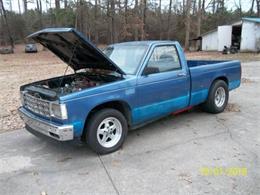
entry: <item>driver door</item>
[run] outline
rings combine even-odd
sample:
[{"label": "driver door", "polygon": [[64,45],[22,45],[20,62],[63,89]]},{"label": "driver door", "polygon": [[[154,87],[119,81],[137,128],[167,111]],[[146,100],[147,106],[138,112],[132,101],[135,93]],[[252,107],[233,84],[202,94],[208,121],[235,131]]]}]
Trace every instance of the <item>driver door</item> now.
[{"label": "driver door", "polygon": [[138,100],[138,105],[133,111],[133,120],[134,124],[136,124],[153,119],[158,118],[162,116],[178,110],[187,107],[189,103],[189,93],[190,85],[189,76],[186,71],[185,67],[182,66],[175,45],[163,45],[161,46],[156,46],[153,51],[142,73],[139,77],[137,81],[137,85],[136,89]]}]

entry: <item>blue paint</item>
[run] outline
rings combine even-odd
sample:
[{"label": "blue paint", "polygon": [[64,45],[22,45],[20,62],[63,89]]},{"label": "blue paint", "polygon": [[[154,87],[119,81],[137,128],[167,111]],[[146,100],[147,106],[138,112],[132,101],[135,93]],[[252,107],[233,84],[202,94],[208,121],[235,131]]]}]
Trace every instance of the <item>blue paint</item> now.
[{"label": "blue paint", "polygon": [[236,80],[229,82],[229,90],[232,90],[239,87],[241,83],[241,81],[239,80]]},{"label": "blue paint", "polygon": [[184,107],[181,105],[185,105],[187,102],[187,96],[182,96],[184,97],[180,97],[164,101],[159,102],[144,106],[133,109],[132,114],[133,123],[135,124],[148,120],[152,119],[165,114],[173,112],[179,109],[183,109]]},{"label": "blue paint", "polygon": [[83,128],[84,128],[84,120],[83,122],[79,121],[76,121],[72,123],[74,130],[74,135],[77,137],[81,136]]},{"label": "blue paint", "polygon": [[[155,103],[133,109],[132,114],[133,123],[135,124],[149,120],[150,120],[157,117],[162,116],[168,113],[169,113],[188,107],[187,100],[190,96],[184,96],[180,97]],[[204,89],[192,93],[191,98],[190,106],[197,105],[203,102],[207,99],[208,93],[208,89]]]},{"label": "blue paint", "polygon": [[201,90],[194,92],[191,93],[191,97],[190,106],[197,105],[203,102],[207,99],[208,95],[208,89],[204,89],[202,90]]},{"label": "blue paint", "polygon": [[[45,118],[51,123],[55,123],[61,125],[72,124],[74,128],[74,134],[76,138],[83,134],[85,120],[93,108],[107,102],[114,101],[118,101],[126,105],[130,109],[132,118],[133,125],[145,122],[165,115],[169,113],[177,111],[190,106],[194,106],[204,102],[207,98],[210,87],[215,79],[224,77],[229,82],[229,90],[239,87],[241,76],[241,66],[239,61],[186,61],[184,53],[179,43],[174,41],[146,41],[144,42],[132,42],[123,44],[148,44],[147,51],[138,67],[135,75],[123,75],[121,80],[104,84],[100,86],[90,88],[75,92],[59,97],[59,102],[66,104],[68,115],[68,120],[63,120],[52,118],[51,119]],[[160,46],[175,46],[181,66],[178,70],[174,70],[166,72],[148,75],[149,76],[142,75],[144,69],[155,47]],[[70,29],[64,29],[64,33],[72,31]],[[29,85],[21,86],[22,90]],[[99,51],[94,53],[101,55]],[[87,44],[86,47],[93,48]],[[37,116],[43,118],[42,116]]]}]

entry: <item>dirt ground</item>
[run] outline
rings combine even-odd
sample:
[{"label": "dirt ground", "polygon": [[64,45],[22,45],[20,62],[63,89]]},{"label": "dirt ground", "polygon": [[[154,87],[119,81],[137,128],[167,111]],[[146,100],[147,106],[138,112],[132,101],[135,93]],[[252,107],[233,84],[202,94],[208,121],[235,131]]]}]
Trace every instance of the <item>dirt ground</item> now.
[{"label": "dirt ground", "polygon": [[[20,105],[19,94],[19,87],[24,84],[43,79],[50,78],[54,76],[58,76],[63,74],[66,67],[66,65],[52,53],[48,51],[42,51],[42,47],[38,47],[39,53],[25,54],[23,45],[18,45],[15,49],[15,53],[6,55],[0,55],[0,84],[1,88],[0,107],[0,133],[7,131],[22,128],[23,124],[18,115],[17,109]],[[187,59],[210,59],[208,60],[216,59],[237,59],[243,62],[250,61],[260,61],[260,54],[249,53],[245,53],[225,55],[215,52],[187,52]]]}]

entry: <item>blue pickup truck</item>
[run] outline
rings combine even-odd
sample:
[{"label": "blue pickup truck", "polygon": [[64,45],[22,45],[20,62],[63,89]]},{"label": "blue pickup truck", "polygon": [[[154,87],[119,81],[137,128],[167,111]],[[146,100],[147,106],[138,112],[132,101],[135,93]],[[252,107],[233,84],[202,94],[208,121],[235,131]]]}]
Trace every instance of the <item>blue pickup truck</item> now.
[{"label": "blue pickup truck", "polygon": [[32,83],[20,87],[22,105],[19,109],[20,116],[24,121],[27,130],[38,135],[44,135],[60,141],[72,140],[78,138],[88,143],[91,149],[100,154],[110,153],[119,149],[126,138],[128,130],[136,128],[174,112],[180,111],[193,106],[199,105],[208,113],[221,113],[227,105],[230,91],[240,86],[241,78],[241,66],[239,61],[187,61],[179,43],[174,41],[139,41],[114,44],[109,46],[102,51],[97,48],[79,32],[71,28],[49,28],[37,32],[29,36],[35,41],[40,43],[54,53],[70,67],[75,73]]}]

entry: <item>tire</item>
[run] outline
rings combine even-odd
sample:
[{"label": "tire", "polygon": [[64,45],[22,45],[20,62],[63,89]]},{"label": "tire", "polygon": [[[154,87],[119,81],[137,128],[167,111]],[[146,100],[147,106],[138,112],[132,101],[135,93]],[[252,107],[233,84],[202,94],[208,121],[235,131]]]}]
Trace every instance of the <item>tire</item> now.
[{"label": "tire", "polygon": [[92,150],[99,154],[107,154],[118,150],[122,145],[127,135],[128,129],[127,121],[126,120],[123,114],[117,110],[113,109],[103,109],[99,111],[98,111],[91,116],[86,126],[86,136],[85,141],[86,139],[87,143]]},{"label": "tire", "polygon": [[[208,97],[205,103],[202,104],[202,109],[207,112],[215,114],[223,112],[228,102],[229,94],[228,86],[226,82],[222,80],[216,80],[212,85],[209,92]],[[224,92],[224,95],[219,95],[217,99],[217,94],[223,94]]]}]

